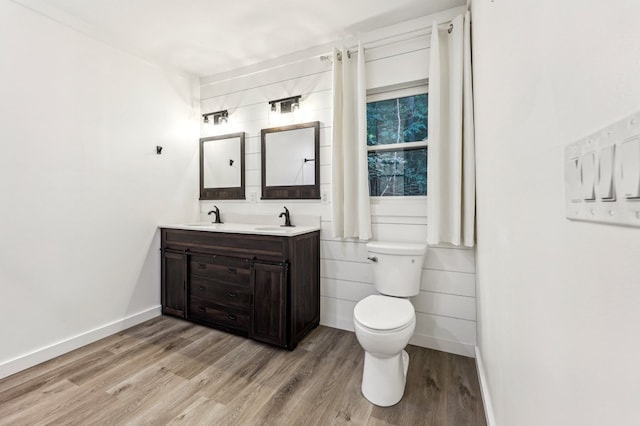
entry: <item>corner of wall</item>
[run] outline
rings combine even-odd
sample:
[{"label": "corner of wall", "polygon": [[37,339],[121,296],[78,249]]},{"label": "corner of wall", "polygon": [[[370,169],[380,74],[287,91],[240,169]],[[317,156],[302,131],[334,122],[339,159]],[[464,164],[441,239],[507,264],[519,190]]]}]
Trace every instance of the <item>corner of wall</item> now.
[{"label": "corner of wall", "polygon": [[497,426],[495,419],[486,375],[484,367],[483,360],[479,346],[475,346],[475,356],[477,373],[481,391],[481,395],[486,418],[487,426]]}]

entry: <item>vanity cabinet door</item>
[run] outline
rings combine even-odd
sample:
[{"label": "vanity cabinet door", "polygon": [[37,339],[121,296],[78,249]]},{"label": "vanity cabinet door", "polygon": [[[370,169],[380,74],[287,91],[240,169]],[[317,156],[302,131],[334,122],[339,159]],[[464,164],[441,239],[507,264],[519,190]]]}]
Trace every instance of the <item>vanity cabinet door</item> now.
[{"label": "vanity cabinet door", "polygon": [[288,280],[288,263],[274,263],[254,261],[251,270],[251,288],[253,297],[251,311],[249,337],[256,340],[284,347],[289,346],[286,326],[287,322],[288,292],[287,284]]},{"label": "vanity cabinet door", "polygon": [[187,256],[185,252],[181,251],[175,251],[164,249],[162,255],[161,300],[163,313],[183,318],[186,316],[186,290],[187,268]]}]

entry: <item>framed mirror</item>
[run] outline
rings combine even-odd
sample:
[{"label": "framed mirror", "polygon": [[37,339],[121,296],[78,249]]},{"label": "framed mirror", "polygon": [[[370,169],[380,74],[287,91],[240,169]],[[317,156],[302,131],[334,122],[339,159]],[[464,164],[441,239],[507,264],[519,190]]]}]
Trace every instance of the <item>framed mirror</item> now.
[{"label": "framed mirror", "polygon": [[262,199],[320,199],[320,193],[319,182],[320,178],[319,139],[319,121],[266,129],[261,130]]},{"label": "framed mirror", "polygon": [[244,164],[245,148],[245,132],[236,133],[204,138],[200,139],[200,200],[237,199],[245,199],[245,168]]}]

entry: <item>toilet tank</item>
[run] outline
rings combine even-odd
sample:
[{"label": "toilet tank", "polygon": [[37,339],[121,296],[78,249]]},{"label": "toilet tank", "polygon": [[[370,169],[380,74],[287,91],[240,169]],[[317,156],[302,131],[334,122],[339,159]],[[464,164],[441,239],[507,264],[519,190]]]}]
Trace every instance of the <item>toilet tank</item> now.
[{"label": "toilet tank", "polygon": [[420,290],[420,281],[424,258],[427,248],[426,244],[373,241],[367,243],[368,256],[373,269],[374,284],[378,292],[385,295],[400,297],[410,297],[418,294]]}]

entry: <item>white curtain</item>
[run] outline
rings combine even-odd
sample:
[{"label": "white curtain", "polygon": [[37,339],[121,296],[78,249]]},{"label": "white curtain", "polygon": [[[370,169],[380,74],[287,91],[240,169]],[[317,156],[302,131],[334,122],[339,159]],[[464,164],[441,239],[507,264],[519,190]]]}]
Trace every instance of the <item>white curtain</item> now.
[{"label": "white curtain", "polygon": [[448,28],[438,30],[437,23],[433,24],[431,44],[429,84],[429,109],[428,182],[427,241],[428,245],[445,244],[472,247],[474,243],[475,201],[475,159],[471,69],[470,34],[470,14],[468,12],[454,19]]},{"label": "white curtain", "polygon": [[332,195],[333,233],[336,238],[356,238],[367,240],[371,237],[371,228],[366,140],[366,91],[364,50],[360,44],[357,52],[350,53],[345,49],[334,49],[333,56],[333,114],[332,137]]}]

